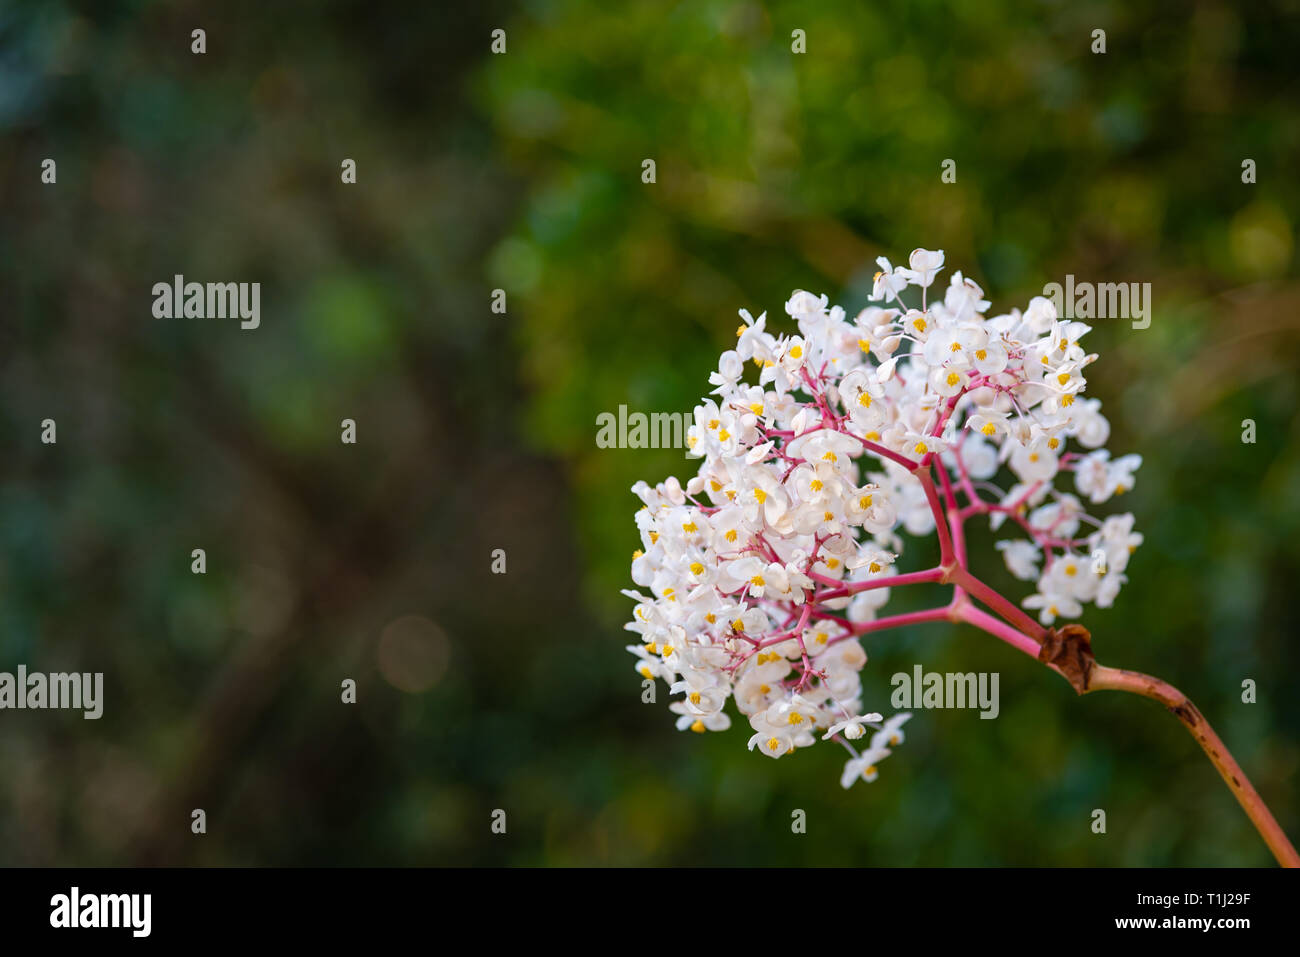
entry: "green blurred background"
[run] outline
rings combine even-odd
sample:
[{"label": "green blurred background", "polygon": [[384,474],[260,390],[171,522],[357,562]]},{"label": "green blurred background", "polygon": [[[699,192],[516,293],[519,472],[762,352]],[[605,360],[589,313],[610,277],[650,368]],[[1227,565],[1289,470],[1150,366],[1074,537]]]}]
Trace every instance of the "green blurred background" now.
[{"label": "green blurred background", "polygon": [[[1299,835],[1300,708],[1292,600],[1300,570],[1300,285],[1297,281],[1298,4],[989,2],[483,2],[454,7],[366,2],[45,2],[0,3],[0,669],[105,671],[105,715],[0,711],[0,864],[400,864],[1265,865],[1273,860],[1195,743],[1155,703],[1119,694],[1076,698],[1064,681],[973,629],[929,625],[870,639],[865,700],[884,706],[895,670],[1000,671],[1001,716],[922,711],[875,784],[840,790],[841,750],[826,745],[775,763],[745,750],[746,726],[707,736],[676,733],[665,702],[645,706],[625,645],[635,480],[688,475],[681,452],[597,449],[599,412],[690,410],[744,307],[776,317],[794,287],[827,292],[852,313],[865,304],[875,257],[938,247],[1003,310],[1061,280],[1151,282],[1155,307],[1150,329],[1097,320],[1089,393],[1104,399],[1115,455],[1137,450],[1146,461],[1126,502],[1146,537],[1116,607],[1087,615],[1101,661],[1155,673],[1185,690],[1215,725],[1293,838]],[[262,325],[152,318],[150,286],[180,273],[193,280],[262,282]],[[986,533],[971,541],[988,578],[1014,591]],[[58,184],[39,184],[42,158],[58,160]],[[208,574],[190,574],[190,550],[207,549]],[[343,417],[359,423],[355,447],[338,441]],[[58,445],[40,444],[43,418],[58,421]],[[342,159],[357,160],[358,184],[340,184]],[[209,833],[190,834],[190,809],[202,807]],[[359,704],[339,702],[346,677],[359,682]],[[508,314],[490,312],[491,289],[507,290]],[[207,54],[189,52],[193,28],[207,30]],[[493,809],[508,811],[507,835],[490,833]],[[507,550],[507,574],[490,573],[494,548]],[[807,811],[807,834],[790,833],[793,809]],[[1091,833],[1092,809],[1107,811],[1107,834]],[[1258,704],[1241,703],[1245,678],[1258,682]],[[489,53],[495,28],[506,29],[507,53]],[[1106,30],[1107,53],[1091,54],[1092,30]],[[940,183],[943,160],[957,161],[957,183]],[[1244,158],[1257,162],[1258,183],[1241,183]],[[657,161],[657,183],[641,183],[643,159]],[[1258,442],[1240,441],[1244,418],[1257,422]]]}]

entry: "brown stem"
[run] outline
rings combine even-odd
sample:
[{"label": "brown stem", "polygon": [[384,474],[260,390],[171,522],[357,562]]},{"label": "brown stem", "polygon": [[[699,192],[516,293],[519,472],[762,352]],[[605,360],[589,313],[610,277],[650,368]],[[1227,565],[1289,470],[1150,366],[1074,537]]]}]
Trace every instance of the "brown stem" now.
[{"label": "brown stem", "polygon": [[1165,682],[1143,673],[1093,664],[1081,693],[1102,690],[1114,690],[1135,693],[1158,701],[1177,717],[1201,746],[1280,864],[1285,867],[1300,867],[1300,856],[1275,818],[1225,745],[1193,703],[1182,692]]},{"label": "brown stem", "polygon": [[[1180,720],[1200,745],[1280,864],[1285,867],[1300,867],[1300,856],[1277,821],[1226,746],[1192,702],[1182,692],[1160,679],[1138,672],[1107,667],[1095,662],[1088,630],[1079,624],[1068,624],[1059,629],[1047,628],[1038,650],[1037,659],[1062,675],[1080,695],[1099,690],[1116,690],[1138,694],[1158,701]],[[964,619],[979,625],[979,621],[968,617]]]}]

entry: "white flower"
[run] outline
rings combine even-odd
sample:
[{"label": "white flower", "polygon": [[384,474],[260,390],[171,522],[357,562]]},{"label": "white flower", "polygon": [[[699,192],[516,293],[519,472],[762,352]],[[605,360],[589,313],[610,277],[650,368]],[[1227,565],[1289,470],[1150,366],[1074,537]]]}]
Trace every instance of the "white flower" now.
[{"label": "white flower", "polygon": [[1096,504],[1106,501],[1115,494],[1121,494],[1132,488],[1135,483],[1134,473],[1141,464],[1141,456],[1134,454],[1124,456],[1113,462],[1109,461],[1109,451],[1100,449],[1080,459],[1075,466],[1075,484],[1080,493],[1088,496],[1090,502]]},{"label": "white flower", "polygon": [[1036,580],[1039,575],[1037,564],[1041,559],[1041,551],[1035,543],[1022,539],[1004,539],[996,542],[994,547],[1002,552],[1007,568],[1017,579],[1029,581]]},{"label": "white flower", "polygon": [[1044,593],[1040,591],[1026,598],[1022,603],[1024,607],[1031,609],[1040,608],[1039,621],[1046,626],[1052,626],[1058,617],[1077,618],[1082,612],[1082,605],[1071,596],[1062,592],[1048,592]]},{"label": "white flower", "polygon": [[875,546],[865,546],[851,559],[846,563],[849,569],[865,568],[869,576],[876,576],[882,574],[893,564],[896,556]]},{"label": "white flower", "polygon": [[719,361],[718,371],[711,373],[709,377],[710,384],[717,386],[713,393],[724,394],[734,389],[744,372],[744,364],[739,354],[734,350],[729,350],[721,354]]},{"label": "white flower", "polygon": [[877,764],[891,753],[887,748],[871,748],[846,763],[840,782],[842,788],[848,789],[859,779],[869,782],[875,781],[878,776]]},{"label": "white flower", "polygon": [[1048,481],[1055,477],[1059,464],[1059,459],[1049,444],[1049,439],[1044,437],[1034,440],[1027,446],[1018,445],[1014,448],[1009,463],[1010,467],[1022,481],[1030,483]]},{"label": "white flower", "polygon": [[679,715],[676,724],[677,730],[690,730],[700,734],[706,731],[725,731],[729,729],[732,721],[728,715],[721,711],[706,715],[699,715],[690,711],[688,707],[681,702],[674,701],[669,704],[670,711]]},{"label": "white flower", "polygon": [[[988,302],[976,281],[954,272],[941,299],[929,294],[910,307],[898,298],[910,283],[928,290],[945,263],[943,251],[916,249],[903,269],[880,257],[871,299],[892,301],[890,308],[866,307],[851,321],[824,296],[797,290],[784,305],[798,329],[768,331],[765,317],[741,310],[736,342],[708,374],[710,395],[698,402],[686,436],[695,474],[631,487],[640,504],[634,520],[638,544],[630,561],[632,654],[639,679],[664,680],[676,698],[668,705],[680,730],[726,731],[732,706],[750,721],[749,747],[775,759],[828,739],[850,748],[872,728],[871,747],[848,762],[842,784],[876,779],[879,764],[902,739],[906,712],[886,720],[864,708],[862,670],[868,661],[859,634],[884,616],[899,576],[918,568],[905,554],[905,536],[931,536],[950,496],[967,515],[985,515],[993,532],[1012,534],[994,543],[1014,577],[1034,584],[1034,594],[1017,597],[1047,625],[1114,603],[1133,551],[1143,542],[1131,516],[1091,517],[1086,510],[1132,488],[1141,456],[1112,457],[1105,446],[1111,430],[1097,399],[1084,397],[1089,356],[1081,344],[1088,325],[1060,320],[1051,301],[1037,296],[1025,308],[987,317]],[[912,470],[928,467],[933,495]]]},{"label": "white flower", "polygon": [[945,451],[947,447],[947,443],[942,437],[929,434],[908,431],[904,436],[901,444],[906,454],[918,460],[928,454],[939,454]]},{"label": "white flower", "polygon": [[825,317],[829,298],[825,295],[818,297],[808,292],[801,290],[796,290],[785,305],[785,312],[796,320],[812,318],[820,320]]},{"label": "white flower", "polygon": [[866,735],[866,726],[882,721],[882,715],[878,713],[869,713],[869,714],[850,717],[831,725],[822,740],[828,740],[838,734],[843,734],[847,739],[856,740]]},{"label": "white flower", "polygon": [[900,728],[912,717],[911,712],[900,712],[886,721],[881,729],[873,735],[871,743],[871,750],[880,749],[886,747],[895,747],[903,743],[904,735]]},{"label": "white flower", "polygon": [[909,268],[901,271],[910,283],[925,288],[932,284],[936,273],[941,270],[944,264],[944,251],[934,251],[917,248],[909,255]]},{"label": "white flower", "polygon": [[904,270],[900,267],[896,270],[885,257],[879,257],[876,261],[880,269],[875,275],[873,283],[873,289],[870,299],[878,301],[884,299],[897,298],[897,294],[908,285],[908,279]]},{"label": "white flower", "polygon": [[736,329],[737,341],[736,351],[740,358],[745,361],[756,358],[766,358],[769,348],[766,343],[772,338],[765,332],[766,316],[765,312],[755,320],[745,308],[738,311],[744,323]]},{"label": "white flower", "polygon": [[792,737],[788,734],[772,730],[766,729],[757,732],[749,738],[748,747],[751,751],[757,747],[766,755],[773,758],[778,758],[795,749]]},{"label": "white flower", "polygon": [[1007,433],[1008,429],[1007,418],[1009,413],[991,408],[980,408],[967,420],[967,428],[979,433],[988,438]]}]

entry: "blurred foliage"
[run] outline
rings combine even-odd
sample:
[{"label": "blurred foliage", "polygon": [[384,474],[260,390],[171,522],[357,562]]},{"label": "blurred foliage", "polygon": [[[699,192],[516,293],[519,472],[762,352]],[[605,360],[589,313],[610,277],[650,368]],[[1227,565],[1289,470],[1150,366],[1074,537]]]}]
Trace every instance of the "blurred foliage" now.
[{"label": "blurred foliage", "polygon": [[[866,700],[885,700],[895,670],[1000,671],[1003,713],[921,712],[876,784],[840,790],[838,752],[825,746],[776,763],[744,751],[745,733],[678,735],[664,704],[646,707],[623,644],[635,481],[688,473],[680,452],[596,449],[599,412],[690,410],[743,307],[775,316],[794,287],[825,291],[852,310],[862,306],[876,255],[940,247],[1004,309],[1064,278],[1153,283],[1152,327],[1098,321],[1090,389],[1110,412],[1114,452],[1141,451],[1146,461],[1127,503],[1146,536],[1118,605],[1088,618],[1102,661],[1159,673],[1197,700],[1294,838],[1300,721],[1289,597],[1300,566],[1300,421],[1296,414],[1300,292],[1295,269],[1298,146],[1295,4],[981,3],[489,2],[452,9],[342,0],[277,5],[50,1],[0,7],[0,430],[0,670],[104,670],[106,715],[0,712],[0,864],[1266,864],[1271,857],[1192,740],[1152,703],[1119,695],[1076,699],[1065,683],[971,629],[917,628],[872,640]],[[263,325],[152,319],[150,286],[177,273],[198,281],[261,281]],[[1008,587],[985,536],[974,535],[990,580]],[[338,443],[341,418],[357,419],[358,446]],[[58,420],[58,446],[39,444],[39,421]],[[361,685],[355,708],[338,702],[344,676]],[[58,159],[58,185],[38,184],[45,156]],[[491,288],[508,290],[508,315],[489,312]],[[189,834],[193,807],[208,811],[209,834]],[[489,833],[492,809],[509,811],[509,834]],[[189,573],[194,547],[208,549],[208,575]],[[193,27],[208,30],[208,54],[189,53]],[[357,159],[358,184],[338,182],[343,157]],[[490,574],[491,549],[507,549],[508,574]],[[1242,679],[1259,682],[1259,704],[1240,703]],[[808,834],[790,834],[792,809],[808,811]],[[1095,807],[1107,809],[1109,834],[1088,830]],[[507,29],[508,53],[488,53],[495,27]],[[1107,30],[1107,54],[1089,53],[1093,29]],[[1245,157],[1258,163],[1258,184],[1240,183]],[[1244,418],[1258,422],[1257,444],[1239,441]],[[791,54],[792,30],[806,30],[808,53]],[[939,182],[945,158],[957,160],[957,183]],[[644,158],[657,160],[657,183],[640,182]]]}]

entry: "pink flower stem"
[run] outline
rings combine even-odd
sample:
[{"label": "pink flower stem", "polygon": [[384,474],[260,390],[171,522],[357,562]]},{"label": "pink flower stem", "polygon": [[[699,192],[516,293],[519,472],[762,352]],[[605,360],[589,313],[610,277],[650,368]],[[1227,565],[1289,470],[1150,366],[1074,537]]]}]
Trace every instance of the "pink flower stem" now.
[{"label": "pink flower stem", "polygon": [[938,471],[944,496],[944,502],[950,511],[954,511],[958,508],[950,478],[947,468],[940,461]]},{"label": "pink flower stem", "polygon": [[842,597],[873,589],[918,583],[941,582],[945,573],[941,566],[929,569],[845,584],[817,573],[808,573],[811,578],[820,583],[835,586],[832,590],[815,594],[814,600],[819,602],[824,600]]},{"label": "pink flower stem", "polygon": [[912,472],[921,482],[933,515],[940,545],[940,566],[949,567],[955,564],[952,540],[950,534],[931,474],[929,464],[923,467],[919,466]]},{"label": "pink flower stem", "polygon": [[995,590],[975,577],[965,567],[957,566],[950,571],[947,580],[952,583],[961,587],[972,596],[990,607],[1009,623],[1041,644],[1046,634],[1045,629],[1019,608]]},{"label": "pink flower stem", "polygon": [[1041,647],[1039,643],[1016,629],[972,605],[968,602],[955,602],[951,609],[953,615],[959,620],[975,626],[1000,639],[1020,651],[1037,659]]},{"label": "pink flower stem", "polygon": [[[962,569],[967,568],[967,559],[964,532],[964,522],[961,517],[961,513],[954,502],[950,507],[947,514],[949,527],[952,538],[956,563]],[[953,601],[954,605],[961,602],[965,593],[960,584],[954,582],[954,594]]]},{"label": "pink flower stem", "polygon": [[920,467],[917,462],[892,450],[870,440],[854,437],[870,452],[881,457],[887,458],[901,465],[910,471]]},{"label": "pink flower stem", "polygon": [[833,643],[844,638],[925,622],[948,620],[950,611],[949,606],[944,606],[895,615],[884,618],[852,625],[848,633],[832,640]]}]

